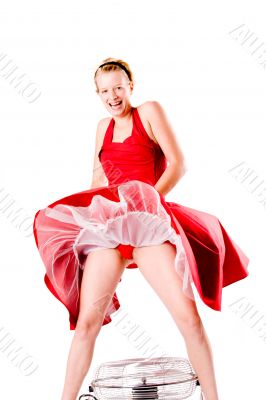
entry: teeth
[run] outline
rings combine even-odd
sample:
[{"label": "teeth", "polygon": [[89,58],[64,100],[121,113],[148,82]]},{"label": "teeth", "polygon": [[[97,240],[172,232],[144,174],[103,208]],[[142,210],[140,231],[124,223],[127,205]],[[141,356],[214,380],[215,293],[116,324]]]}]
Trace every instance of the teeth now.
[{"label": "teeth", "polygon": [[113,106],[117,105],[121,103],[121,100],[120,102],[113,104],[110,103],[111,106]]}]

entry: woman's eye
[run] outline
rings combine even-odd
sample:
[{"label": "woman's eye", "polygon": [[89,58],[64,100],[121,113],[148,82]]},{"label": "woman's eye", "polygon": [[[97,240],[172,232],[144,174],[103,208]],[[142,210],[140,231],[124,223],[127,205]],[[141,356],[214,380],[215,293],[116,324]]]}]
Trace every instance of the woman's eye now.
[{"label": "woman's eye", "polygon": [[104,91],[101,92],[103,93],[108,92],[106,91],[108,90],[104,90]]}]

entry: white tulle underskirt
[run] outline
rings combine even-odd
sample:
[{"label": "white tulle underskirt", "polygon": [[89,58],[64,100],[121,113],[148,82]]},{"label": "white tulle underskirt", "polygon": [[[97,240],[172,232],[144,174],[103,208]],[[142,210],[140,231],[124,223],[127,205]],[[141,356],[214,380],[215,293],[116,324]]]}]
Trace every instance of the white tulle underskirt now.
[{"label": "white tulle underskirt", "polygon": [[[176,248],[176,253],[174,263],[175,270],[181,278],[183,291],[188,297],[195,300],[191,284],[193,282],[186,254],[182,242],[180,234],[175,231],[171,226],[171,220],[169,215],[161,203],[159,194],[152,186],[144,182],[136,180],[132,180],[125,183],[119,184],[118,191],[120,202],[112,201],[103,196],[96,194],[91,201],[90,205],[86,207],[80,207],[62,204],[58,204],[52,208],[47,207],[45,210],[45,215],[53,219],[70,224],[66,233],[66,227],[61,233],[61,241],[66,235],[69,237],[69,230],[73,228],[72,232],[75,236],[72,249],[80,268],[84,269],[84,262],[80,263],[81,255],[86,256],[91,252],[106,248],[115,248],[120,244],[130,245],[137,247],[159,245],[169,240]],[[126,260],[125,266],[135,262],[133,258]],[[56,236],[57,243],[60,242],[60,233],[58,230]],[[51,270],[49,274],[55,276]],[[164,263],[163,258],[160,262]]]}]

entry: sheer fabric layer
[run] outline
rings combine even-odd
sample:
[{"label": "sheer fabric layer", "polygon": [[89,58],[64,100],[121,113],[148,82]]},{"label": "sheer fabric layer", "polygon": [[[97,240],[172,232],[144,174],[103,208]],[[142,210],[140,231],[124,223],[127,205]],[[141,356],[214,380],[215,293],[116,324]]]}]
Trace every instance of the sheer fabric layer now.
[{"label": "sheer fabric layer", "polygon": [[[47,240],[43,240],[39,250],[44,261],[49,279],[63,302],[68,304],[72,304],[75,309],[78,305],[79,291],[79,269],[84,269],[84,264],[87,256],[90,252],[106,248],[115,248],[120,244],[129,244],[135,247],[158,245],[170,241],[176,248],[176,253],[174,266],[176,271],[182,279],[184,292],[189,298],[194,299],[191,283],[193,282],[184,248],[180,235],[171,226],[170,217],[161,203],[159,194],[153,186],[138,180],[131,180],[118,186],[119,201],[113,201],[101,195],[95,195],[92,199],[90,205],[86,207],[80,207],[63,204],[57,204],[52,208],[48,207],[44,209],[45,217],[42,226],[38,226],[38,232],[47,235]],[[106,317],[108,318],[116,309],[111,301]],[[128,259],[126,265],[131,263],[134,259]],[[59,261],[64,259],[64,263]]]}]

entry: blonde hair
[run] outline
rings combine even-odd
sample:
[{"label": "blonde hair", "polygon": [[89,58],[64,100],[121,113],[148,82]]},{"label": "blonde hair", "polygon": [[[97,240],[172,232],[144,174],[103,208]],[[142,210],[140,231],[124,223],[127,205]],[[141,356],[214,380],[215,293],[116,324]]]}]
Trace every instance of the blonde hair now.
[{"label": "blonde hair", "polygon": [[[96,79],[99,71],[102,72],[107,72],[111,71],[120,70],[124,72],[127,76],[130,82],[133,82],[133,74],[128,63],[120,59],[117,59],[109,57],[109,58],[104,59],[99,65],[100,65],[96,70],[94,76],[94,80],[96,87],[97,94],[99,92]],[[127,73],[125,72],[123,68],[118,65],[114,64],[109,64],[101,66],[101,64],[105,63],[106,62],[113,62],[113,61],[122,65],[127,71]]]}]

